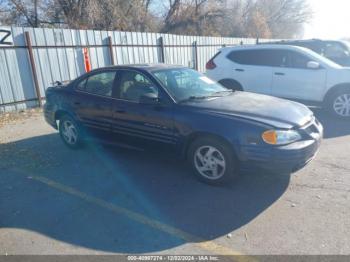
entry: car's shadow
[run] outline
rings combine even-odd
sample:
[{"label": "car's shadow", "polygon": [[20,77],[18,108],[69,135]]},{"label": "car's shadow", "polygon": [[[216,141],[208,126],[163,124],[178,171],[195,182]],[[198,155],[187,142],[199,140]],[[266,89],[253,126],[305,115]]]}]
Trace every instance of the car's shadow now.
[{"label": "car's shadow", "polygon": [[[273,175],[260,172],[243,174],[236,182],[220,187],[214,187],[203,184],[193,178],[183,161],[168,158],[158,154],[154,154],[94,146],[81,150],[73,151],[65,147],[56,133],[27,139],[11,144],[0,145],[1,158],[0,219],[0,227],[34,231],[54,239],[77,246],[102,251],[128,253],[138,253],[162,251],[186,243],[181,232],[195,236],[203,240],[211,240],[227,234],[247,224],[269,207],[284,193],[289,183],[290,175]],[[119,213],[91,202],[91,200],[65,192],[65,187],[57,189],[32,178],[36,176],[40,176],[68,187],[73,188],[89,197],[93,197],[114,205],[146,216],[148,221],[156,221],[180,230],[168,234],[158,226],[150,227],[144,224],[143,218],[126,216],[124,212]]]},{"label": "car's shadow", "polygon": [[343,136],[350,135],[350,120],[348,119],[340,119],[331,115],[326,113],[323,109],[314,108],[313,111],[318,119],[323,124],[324,128],[324,138],[331,138]]}]

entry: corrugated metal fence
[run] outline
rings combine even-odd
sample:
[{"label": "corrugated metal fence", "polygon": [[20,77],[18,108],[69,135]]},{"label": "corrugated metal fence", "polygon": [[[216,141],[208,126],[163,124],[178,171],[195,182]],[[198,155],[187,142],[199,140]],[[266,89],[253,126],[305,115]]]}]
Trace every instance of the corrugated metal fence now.
[{"label": "corrugated metal fence", "polygon": [[88,48],[92,69],[116,64],[155,63],[179,64],[195,68],[201,71],[205,71],[205,64],[223,45],[254,44],[256,40],[252,39],[213,37],[186,36],[166,34],[131,32],[83,30],[36,28],[6,27],[0,26],[0,112],[18,110],[39,105],[39,96],[44,98],[45,89],[54,82],[74,79],[85,72],[83,54],[83,48]]}]

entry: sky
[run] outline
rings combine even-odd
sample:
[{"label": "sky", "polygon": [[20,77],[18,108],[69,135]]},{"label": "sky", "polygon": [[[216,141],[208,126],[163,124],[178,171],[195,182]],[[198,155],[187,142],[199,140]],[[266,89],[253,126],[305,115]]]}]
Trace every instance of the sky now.
[{"label": "sky", "polygon": [[333,39],[350,38],[350,0],[308,0],[313,10],[314,14],[313,18],[310,24],[306,25],[305,28],[304,38],[312,38]]}]

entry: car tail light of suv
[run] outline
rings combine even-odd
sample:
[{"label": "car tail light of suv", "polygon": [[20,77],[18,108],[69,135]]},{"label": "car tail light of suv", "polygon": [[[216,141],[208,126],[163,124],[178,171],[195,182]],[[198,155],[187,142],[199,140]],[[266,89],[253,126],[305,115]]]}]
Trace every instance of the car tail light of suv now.
[{"label": "car tail light of suv", "polygon": [[219,52],[215,54],[206,64],[206,68],[207,70],[211,70],[216,68],[216,64],[214,63],[214,59],[222,52]]},{"label": "car tail light of suv", "polygon": [[210,59],[206,64],[206,68],[207,70],[211,70],[215,68],[216,68],[216,64],[214,63],[213,59]]}]

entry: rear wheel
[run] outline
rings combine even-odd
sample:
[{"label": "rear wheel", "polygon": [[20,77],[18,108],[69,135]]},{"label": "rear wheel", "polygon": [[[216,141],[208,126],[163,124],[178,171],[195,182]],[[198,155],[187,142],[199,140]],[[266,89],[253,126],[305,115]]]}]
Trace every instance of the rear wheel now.
[{"label": "rear wheel", "polygon": [[65,144],[69,147],[73,149],[79,148],[82,144],[82,135],[79,126],[73,118],[67,115],[65,115],[60,118],[59,123],[59,132],[62,139]]},{"label": "rear wheel", "polygon": [[330,95],[327,101],[327,108],[330,113],[335,116],[341,118],[350,118],[350,89],[344,89],[346,90],[341,90],[337,91]]},{"label": "rear wheel", "polygon": [[193,142],[189,149],[188,157],[193,170],[199,180],[209,184],[220,184],[231,179],[237,175],[237,162],[235,156],[227,145],[217,139],[209,137],[204,137],[198,139]]}]

